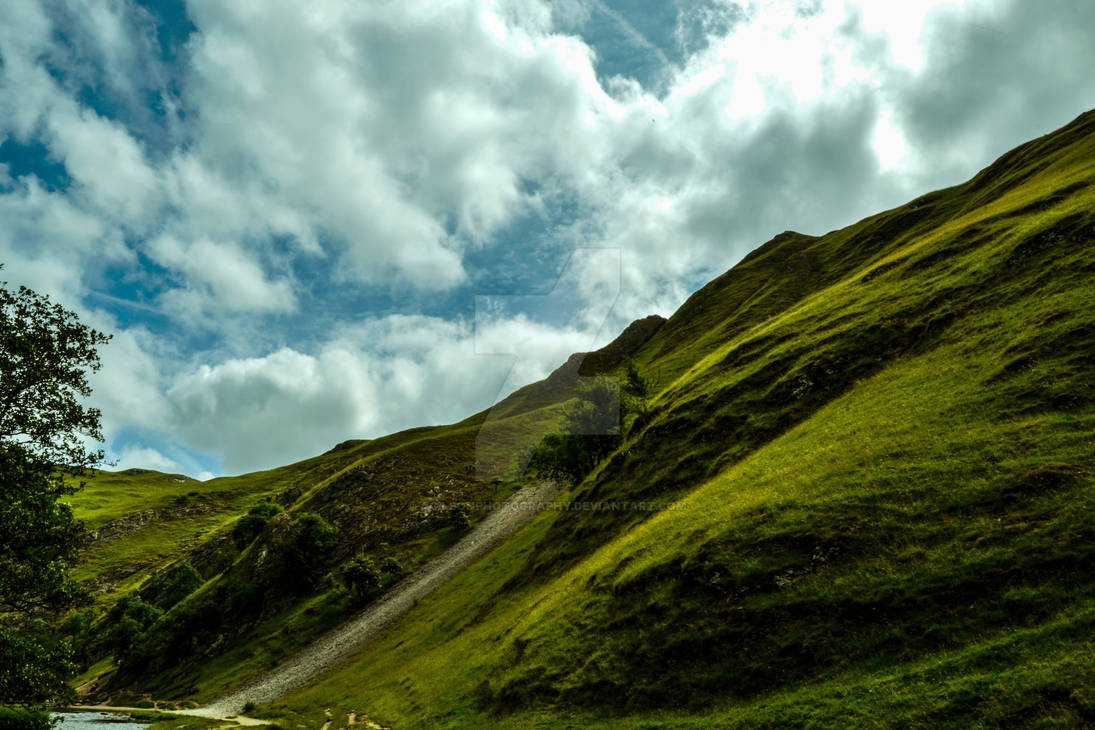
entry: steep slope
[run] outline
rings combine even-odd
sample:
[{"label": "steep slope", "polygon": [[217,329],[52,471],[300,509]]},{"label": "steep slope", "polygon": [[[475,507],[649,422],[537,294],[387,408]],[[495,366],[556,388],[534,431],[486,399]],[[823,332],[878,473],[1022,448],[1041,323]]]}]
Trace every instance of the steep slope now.
[{"label": "steep slope", "polygon": [[[490,514],[484,503],[505,498],[530,481],[521,475],[531,451],[544,435],[556,430],[561,404],[572,395],[584,359],[605,370],[615,367],[644,343],[663,320],[654,317],[636,323],[611,344],[595,352],[578,354],[546,380],[543,387],[525,389],[494,408],[449,426],[412,429],[370,441],[349,441],[318,457],[275,470],[203,482],[146,471],[98,474],[74,498],[75,510],[95,531],[77,573],[99,593],[98,610],[78,622],[82,661],[89,667],[79,681],[98,699],[148,695],[167,701],[207,700],[260,675],[372,601],[456,542],[471,526]],[[320,564],[303,571],[293,566],[293,527],[305,514],[316,514],[336,530],[336,543]],[[237,544],[232,530],[249,507],[268,502],[285,507],[250,545]],[[380,587],[367,596],[356,595],[346,576],[358,557],[383,570]],[[125,643],[111,637],[131,600],[139,601],[131,619],[144,621],[155,612],[141,607],[145,602],[166,611]],[[172,582],[193,567],[204,582],[180,602],[162,600]]]},{"label": "steep slope", "polygon": [[532,484],[518,492],[485,518],[456,544],[400,583],[381,599],[254,681],[190,713],[198,716],[225,717],[241,713],[246,705],[273,701],[294,689],[305,686],[352,654],[423,599],[491,550],[537,512],[538,506],[554,497],[558,485],[548,480]]},{"label": "steep slope", "polygon": [[[104,602],[139,585],[153,574],[189,554],[232,523],[256,501],[308,489],[360,458],[358,448],[338,449],[293,465],[238,477],[220,478],[202,482],[180,475],[164,474],[150,470],[132,469],[120,472],[95,471],[88,475],[84,488],[72,498],[74,510],[90,531],[90,541],[75,575],[90,585]],[[207,562],[199,561],[200,571],[207,578],[222,569],[206,546]]]},{"label": "steep slope", "polygon": [[1015,725],[1095,723],[1095,535],[1088,516],[1095,503],[1095,114],[1086,114],[1064,129],[1010,152],[971,181],[818,238],[784,233],[697,294],[633,355],[660,386],[649,413],[634,423],[621,449],[569,495],[583,504],[614,500],[674,501],[675,509],[545,512],[492,555],[426,600],[340,671],[270,709],[273,714],[319,721],[321,708],[363,712],[396,726],[784,726],[790,724]]}]

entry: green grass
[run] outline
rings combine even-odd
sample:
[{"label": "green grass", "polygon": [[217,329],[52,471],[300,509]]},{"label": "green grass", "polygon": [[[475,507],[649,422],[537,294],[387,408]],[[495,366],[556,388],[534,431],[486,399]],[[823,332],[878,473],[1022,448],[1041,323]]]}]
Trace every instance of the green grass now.
[{"label": "green grass", "polygon": [[151,510],[156,516],[118,538],[91,543],[73,572],[78,579],[105,584],[107,599],[138,586],[155,572],[175,562],[206,541],[213,534],[231,524],[257,501],[290,490],[310,489],[357,458],[369,445],[365,444],[352,449],[325,454],[293,465],[237,477],[225,477],[202,482],[182,476],[135,469],[118,472],[95,471],[88,476],[84,487],[70,498],[76,516],[94,533],[121,519]]},{"label": "green grass", "polygon": [[[325,679],[265,709],[265,716],[310,727],[357,711],[393,727],[997,727],[1095,724],[1095,526],[1095,296],[1095,114],[1017,149],[970,181],[820,237],[784,233],[697,293],[633,355],[657,387],[648,412],[631,424],[621,448],[566,496],[579,501],[674,501],[671,511],[545,511],[486,558],[448,583]],[[484,413],[452,426],[407,432],[363,445],[348,465],[309,489],[294,508],[319,511],[340,525],[341,552],[395,550],[407,561],[424,560],[447,544],[443,528],[407,536],[401,525],[431,500],[472,499],[514,487],[475,479]],[[307,601],[286,609],[202,665],[181,667],[165,687],[201,698],[248,678],[324,625]],[[560,417],[549,387],[530,387],[515,394],[492,422],[488,454],[499,474]]]},{"label": "green grass", "polygon": [[682,508],[656,513],[546,513],[483,562],[436,593],[339,673],[271,708],[289,717],[312,718],[319,707],[367,710],[381,722],[399,727],[530,726],[683,727],[1080,725],[1095,722],[1092,619],[1095,615],[1095,415],[1095,212],[1095,119],[1090,116],[1007,157],[975,180],[821,238],[784,236],[696,295],[635,357],[661,384],[651,415],[633,429],[621,450],[571,494],[577,499],[680,499]]},{"label": "green grass", "polygon": [[[237,586],[262,583],[261,556],[269,546],[264,535],[249,550],[239,551],[228,536],[233,525],[258,500],[276,498],[289,503],[289,520],[304,512],[317,512],[337,528],[338,544],[328,566],[332,570],[358,553],[394,560],[411,572],[456,542],[465,530],[453,526],[446,512],[430,505],[506,499],[521,482],[478,479],[480,468],[496,474],[517,474],[520,456],[552,429],[557,417],[557,404],[495,420],[490,438],[479,439],[483,415],[446,427],[413,429],[329,453],[289,467],[202,483],[153,472],[97,473],[74,498],[77,514],[102,532],[105,524],[153,509],[156,517],[121,537],[94,543],[84,552],[76,576],[107,588],[98,601],[107,607],[121,594],[142,590],[179,560],[190,560],[208,582],[175,609],[175,613],[211,601],[215,611],[196,625],[211,630],[196,654],[184,660],[137,666],[124,662],[106,690],[109,694],[124,689],[163,698],[206,700],[265,671],[357,610],[330,580],[317,595],[275,591],[242,614],[228,598]],[[161,633],[174,614],[170,612],[149,633]],[[105,672],[114,668],[94,652],[92,657]],[[104,619],[94,630],[103,637],[110,630]],[[473,523],[487,513],[481,511],[470,514]]]}]

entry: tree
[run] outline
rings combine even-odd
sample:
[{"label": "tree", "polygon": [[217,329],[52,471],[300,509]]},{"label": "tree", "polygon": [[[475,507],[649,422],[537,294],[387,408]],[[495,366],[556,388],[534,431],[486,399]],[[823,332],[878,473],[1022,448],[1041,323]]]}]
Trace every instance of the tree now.
[{"label": "tree", "polygon": [[238,549],[243,550],[262,532],[271,517],[283,511],[281,506],[272,502],[260,502],[249,509],[248,513],[239,520],[233,529],[233,538]]},{"label": "tree", "polygon": [[620,422],[620,389],[618,381],[614,378],[604,377],[593,377],[579,381],[577,397],[568,403],[564,410],[565,416],[565,432],[577,435],[612,436],[619,434]]},{"label": "tree", "polygon": [[530,467],[545,476],[577,482],[593,471],[597,465],[620,444],[620,387],[614,379],[599,377],[580,382],[577,397],[564,407],[563,433],[549,435],[539,444],[530,462]]},{"label": "tree", "polygon": [[86,373],[100,369],[98,346],[109,342],[109,336],[83,325],[74,313],[25,287],[14,293],[7,289],[7,282],[0,282],[0,442],[23,449],[31,461],[77,470],[102,463],[103,451],[86,448],[86,438],[102,441],[99,410],[82,405],[77,397],[87,398],[91,392]]},{"label": "tree", "polygon": [[336,530],[319,515],[315,513],[303,513],[296,519],[291,528],[289,536],[289,561],[286,567],[290,570],[289,575],[302,586],[313,589],[319,585],[324,573],[323,569],[337,544]]},{"label": "tree", "polygon": [[202,585],[203,581],[201,575],[192,565],[185,563],[174,570],[168,579],[159,597],[160,601],[159,606],[164,610],[168,610],[180,602]]},{"label": "tree", "polygon": [[384,577],[381,571],[370,557],[363,554],[359,554],[344,565],[339,571],[344,585],[352,600],[356,604],[363,604],[380,594]]},{"label": "tree", "polygon": [[620,388],[624,402],[624,410],[628,412],[643,415],[647,413],[647,404],[651,387],[649,379],[643,376],[639,371],[633,360],[628,358],[625,363],[625,371]]},{"label": "tree", "polygon": [[123,596],[107,616],[112,626],[107,636],[107,644],[114,652],[115,658],[120,659],[127,657],[142,634],[163,614],[163,610],[130,596]]},{"label": "tree", "polygon": [[0,705],[37,706],[69,696],[64,676],[72,670],[70,647],[50,639],[40,619],[75,605],[84,594],[66,572],[83,542],[83,530],[62,498],[75,492],[85,469],[102,462],[103,452],[86,448],[87,441],[102,441],[99,411],[79,402],[91,394],[86,374],[99,369],[98,346],[108,342],[109,336],[83,325],[75,314],[24,286],[13,292],[0,281]]}]

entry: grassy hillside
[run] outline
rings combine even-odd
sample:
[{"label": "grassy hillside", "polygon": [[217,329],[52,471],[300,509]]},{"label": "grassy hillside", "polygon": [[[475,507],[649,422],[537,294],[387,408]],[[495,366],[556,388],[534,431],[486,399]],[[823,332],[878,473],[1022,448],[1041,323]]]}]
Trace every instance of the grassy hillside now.
[{"label": "grassy hillside", "polygon": [[358,454],[368,445],[357,444],[351,448],[341,449],[288,466],[238,477],[225,477],[202,482],[180,475],[169,475],[149,470],[133,469],[120,472],[95,471],[88,475],[85,486],[71,499],[76,515],[92,532],[92,540],[75,572],[77,579],[88,581],[107,599],[139,585],[152,574],[179,560],[207,541],[210,536],[225,529],[257,501],[308,489],[360,458]]},{"label": "grassy hillside", "polygon": [[[674,508],[544,512],[498,550],[424,601],[344,668],[266,711],[270,716],[319,727],[331,709],[334,729],[354,711],[395,727],[532,726],[652,727],[889,724],[927,726],[1094,724],[1095,535],[1088,516],[1095,500],[1095,115],[1009,153],[970,181],[817,238],[787,231],[692,296],[671,319],[641,319],[597,354],[576,355],[543,382],[523,388],[492,409],[450,426],[414,429],[369,442],[350,442],[314,459],[266,472],[203,482],[151,472],[100,473],[73,499],[77,512],[97,533],[77,574],[99,590],[99,615],[87,630],[86,676],[109,679],[97,695],[204,701],[264,671],[367,602],[347,588],[345,572],[356,556],[386,567],[382,589],[452,544],[481,515],[453,515],[453,503],[503,498],[516,489],[529,449],[557,426],[579,376],[620,373],[628,357],[655,386],[644,413],[628,419],[620,448],[566,495],[578,503],[645,502]],[[289,567],[295,527],[310,512],[336,528],[335,544],[303,577]],[[123,598],[160,603],[123,657],[107,634],[125,615]],[[285,507],[251,542],[238,543],[232,529],[251,506],[267,500]],[[160,600],[185,565],[200,575],[183,600]]]},{"label": "grassy hillside", "polygon": [[486,560],[437,592],[343,669],[270,709],[271,714],[318,723],[325,707],[337,718],[356,710],[394,727],[484,726],[753,727],[795,725],[1008,726],[1095,723],[1095,534],[1090,519],[1095,493],[1095,113],[1058,132],[1022,146],[968,182],[821,237],[782,234],[694,296],[633,355],[658,386],[650,412],[633,423],[620,450],[570,493],[575,500],[676,500],[670,511],[547,511]]},{"label": "grassy hillside", "polygon": [[[320,456],[279,469],[204,482],[143,470],[95,473],[72,499],[77,514],[92,529],[92,539],[75,571],[96,593],[96,608],[81,611],[65,630],[77,640],[85,667],[77,683],[92,688],[92,699],[149,697],[171,701],[204,701],[264,671],[319,636],[456,541],[487,512],[458,505],[505,499],[524,483],[518,477],[531,449],[560,420],[558,397],[498,414],[482,413],[450,426],[413,429],[366,442],[348,442]],[[303,573],[293,564],[292,528],[306,514],[317,514],[336,531],[333,548]],[[284,507],[250,544],[238,542],[233,531],[248,509],[261,503]],[[381,572],[381,586],[368,595],[356,595],[345,573],[361,557]],[[132,648],[123,652],[112,632],[126,621],[134,622]],[[171,585],[191,567],[197,571],[180,602]]]}]

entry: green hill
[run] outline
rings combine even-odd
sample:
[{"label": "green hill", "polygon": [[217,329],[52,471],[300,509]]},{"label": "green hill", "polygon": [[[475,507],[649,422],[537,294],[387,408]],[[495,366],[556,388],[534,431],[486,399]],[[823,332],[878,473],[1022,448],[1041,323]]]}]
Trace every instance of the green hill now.
[{"label": "green hill", "polygon": [[[1095,112],[1009,153],[971,180],[821,237],[782,233],[690,298],[669,321],[647,325],[624,348],[585,359],[589,372],[620,373],[625,354],[655,385],[646,412],[628,420],[621,446],[566,495],[580,508],[544,512],[493,553],[433,594],[342,668],[264,711],[284,723],[319,727],[330,709],[334,729],[353,711],[394,727],[541,727],[1028,726],[1095,724],[1095,393]],[[290,512],[317,511],[339,526],[340,544],[331,565],[359,551],[397,557],[410,568],[444,547],[451,526],[429,524],[411,537],[394,527],[406,509],[445,491],[464,499],[502,493],[516,484],[475,480],[476,438],[484,422],[497,430],[497,472],[515,476],[512,459],[558,423],[569,390],[547,387],[582,371],[576,362],[542,384],[521,390],[501,409],[449,427],[397,435],[355,447],[349,464],[289,502]],[[120,671],[113,686],[200,701],[292,648],[242,633],[215,656],[143,673]],[[306,641],[339,612],[318,610],[315,595],[253,619],[256,632],[297,620]],[[149,630],[234,578],[262,539]],[[595,503],[638,503],[638,509],[594,509]]]}]

